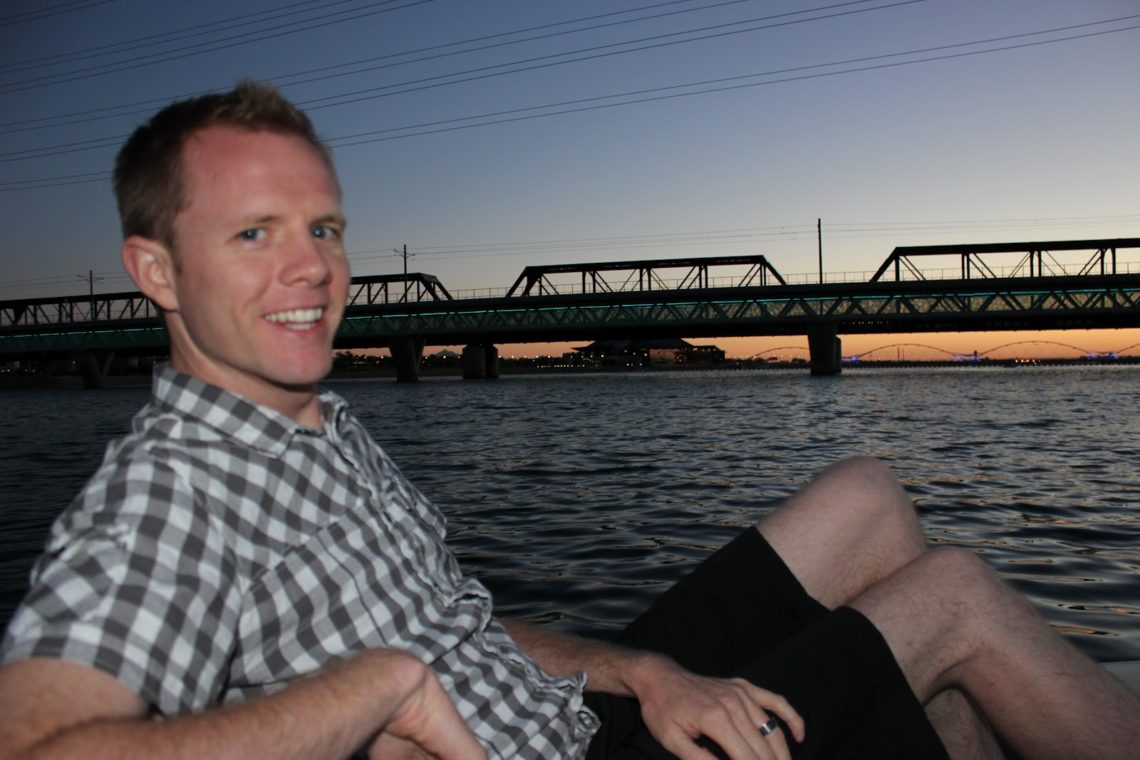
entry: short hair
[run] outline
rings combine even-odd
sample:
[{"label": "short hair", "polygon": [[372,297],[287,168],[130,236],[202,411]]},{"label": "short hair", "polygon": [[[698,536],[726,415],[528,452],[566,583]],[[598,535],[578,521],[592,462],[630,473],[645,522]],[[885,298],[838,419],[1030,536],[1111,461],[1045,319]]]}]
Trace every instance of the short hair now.
[{"label": "short hair", "polygon": [[136,235],[159,241],[174,251],[174,219],[186,202],[183,179],[182,154],[185,141],[197,132],[213,126],[225,125],[253,131],[266,131],[301,137],[312,146],[327,166],[336,184],[336,174],[330,150],[318,137],[308,116],[285,98],[273,86],[244,79],[229,92],[209,94],[172,103],[134,131],[117,155],[113,183],[124,238]]}]

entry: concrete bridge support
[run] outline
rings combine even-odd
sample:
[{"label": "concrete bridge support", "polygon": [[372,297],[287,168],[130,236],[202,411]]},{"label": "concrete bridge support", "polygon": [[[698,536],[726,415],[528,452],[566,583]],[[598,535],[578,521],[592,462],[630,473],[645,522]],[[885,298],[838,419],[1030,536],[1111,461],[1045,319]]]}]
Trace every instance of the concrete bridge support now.
[{"label": "concrete bridge support", "polygon": [[105,378],[109,372],[111,363],[114,357],[114,352],[109,351],[105,352],[84,352],[77,355],[76,361],[85,388],[103,388]]},{"label": "concrete bridge support", "polygon": [[837,324],[826,324],[813,327],[808,334],[810,358],[810,371],[812,375],[838,375],[841,371],[841,340],[837,336]]},{"label": "concrete bridge support", "polygon": [[499,352],[497,347],[491,344],[483,345],[485,362],[485,376],[490,379],[498,378],[499,374]]},{"label": "concrete bridge support", "polygon": [[395,362],[397,381],[402,382],[414,382],[419,380],[419,371],[424,345],[424,340],[408,337],[394,338],[389,345],[389,349]]},{"label": "concrete bridge support", "polygon": [[463,349],[461,360],[463,379],[475,379],[498,378],[499,361],[498,348],[492,344],[483,345],[470,344]]}]

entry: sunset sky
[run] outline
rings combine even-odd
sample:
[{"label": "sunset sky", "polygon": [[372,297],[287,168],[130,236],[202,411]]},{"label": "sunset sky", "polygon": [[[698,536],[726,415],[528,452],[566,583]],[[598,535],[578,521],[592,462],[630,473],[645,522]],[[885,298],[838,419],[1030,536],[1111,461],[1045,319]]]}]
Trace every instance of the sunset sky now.
[{"label": "sunset sky", "polygon": [[[0,16],[0,212],[6,230],[0,300],[86,292],[90,275],[98,292],[134,289],[119,265],[119,233],[108,181],[114,152],[133,127],[171,99],[228,87],[243,76],[272,82],[309,111],[337,157],[350,220],[349,249],[355,274],[397,273],[405,262],[393,251],[408,246],[408,269],[437,275],[451,292],[506,289],[526,265],[763,253],[784,276],[814,276],[817,266],[816,219],[822,219],[825,273],[836,278],[874,271],[895,246],[1140,236],[1140,97],[1140,5],[1133,0],[865,0],[858,2],[763,0],[266,0],[175,2],[144,0],[5,0]],[[896,343],[933,344],[955,353],[987,350],[1034,335],[845,336],[844,355]],[[1140,344],[1140,331],[1042,334],[1039,339],[1099,352]],[[737,357],[790,343],[779,339],[713,341]],[[1140,272],[1140,249],[1122,259]],[[560,347],[518,347],[516,355]]]}]

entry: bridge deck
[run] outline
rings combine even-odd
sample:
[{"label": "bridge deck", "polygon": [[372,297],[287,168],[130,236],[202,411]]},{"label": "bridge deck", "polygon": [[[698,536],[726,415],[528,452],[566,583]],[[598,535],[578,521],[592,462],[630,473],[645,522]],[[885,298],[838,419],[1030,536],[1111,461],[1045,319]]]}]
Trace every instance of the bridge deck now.
[{"label": "bridge deck", "polygon": [[[339,347],[385,347],[400,338],[431,345],[479,344],[655,337],[718,337],[804,334],[823,324],[841,334],[911,332],[1140,327],[1140,273],[1117,273],[1116,249],[1140,247],[1140,239],[1093,240],[897,248],[870,282],[790,285],[760,256],[528,267],[506,297],[455,299],[432,275],[416,274],[353,278],[346,316],[336,341]],[[0,302],[0,360],[88,351],[140,353],[164,353],[168,342],[155,306],[138,292]],[[912,257],[947,255],[964,256],[962,276],[951,279],[903,278],[901,269]],[[617,271],[626,273],[620,283],[597,281],[572,293],[555,292],[541,283],[555,272],[594,278]],[[1092,250],[1097,266],[1082,265],[1076,275],[1046,265],[1045,251]],[[1030,262],[1021,276],[993,276],[994,269],[977,257],[983,253],[1019,253]],[[709,267],[745,267],[745,277],[730,287],[710,287]],[[689,271],[677,287],[664,288],[659,272],[667,267]],[[896,268],[894,281],[879,276]]]}]

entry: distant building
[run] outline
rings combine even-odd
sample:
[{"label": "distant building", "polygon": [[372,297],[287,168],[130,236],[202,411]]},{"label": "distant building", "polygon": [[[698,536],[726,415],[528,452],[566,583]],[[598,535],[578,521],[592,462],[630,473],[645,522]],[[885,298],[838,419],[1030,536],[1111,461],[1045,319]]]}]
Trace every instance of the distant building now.
[{"label": "distant building", "polygon": [[642,339],[638,340],[602,340],[574,349],[581,356],[588,357],[601,365],[618,366],[705,366],[719,364],[725,360],[725,352],[714,345],[695,346],[682,339]]}]

